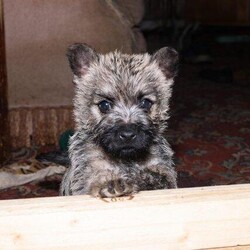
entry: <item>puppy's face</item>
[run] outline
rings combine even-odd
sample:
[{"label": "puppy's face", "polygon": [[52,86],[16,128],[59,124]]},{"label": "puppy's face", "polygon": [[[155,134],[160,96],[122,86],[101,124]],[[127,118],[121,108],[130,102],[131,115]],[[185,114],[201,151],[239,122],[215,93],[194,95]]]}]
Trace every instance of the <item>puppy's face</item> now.
[{"label": "puppy's face", "polygon": [[104,151],[113,157],[130,160],[144,158],[147,154],[154,140],[156,134],[163,133],[166,127],[166,122],[168,118],[168,106],[171,93],[171,87],[175,73],[178,58],[177,54],[173,49],[163,48],[152,56],[147,54],[135,55],[126,55],[115,52],[104,55],[98,54],[89,47],[84,44],[74,44],[69,49],[67,54],[69,59],[70,65],[74,74],[74,82],[76,85],[76,94],[74,102],[75,107],[74,112],[78,131],[82,130],[90,136],[94,142],[101,146]]}]

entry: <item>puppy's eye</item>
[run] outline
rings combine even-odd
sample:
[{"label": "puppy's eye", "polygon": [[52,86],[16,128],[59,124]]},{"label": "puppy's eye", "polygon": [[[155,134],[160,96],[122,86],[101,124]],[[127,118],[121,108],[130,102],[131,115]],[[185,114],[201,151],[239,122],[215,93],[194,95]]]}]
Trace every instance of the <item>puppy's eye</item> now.
[{"label": "puppy's eye", "polygon": [[109,111],[112,107],[112,103],[108,101],[104,100],[102,101],[98,104],[98,106],[99,108],[102,113],[105,113]]},{"label": "puppy's eye", "polygon": [[153,104],[153,102],[148,99],[143,99],[140,103],[140,107],[145,110],[148,111],[149,111]]}]

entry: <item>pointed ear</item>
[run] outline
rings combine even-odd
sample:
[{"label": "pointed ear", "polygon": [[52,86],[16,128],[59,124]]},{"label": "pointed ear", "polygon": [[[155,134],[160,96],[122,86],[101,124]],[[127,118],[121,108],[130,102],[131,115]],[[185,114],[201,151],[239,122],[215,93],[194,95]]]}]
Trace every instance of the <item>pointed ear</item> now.
[{"label": "pointed ear", "polygon": [[152,60],[155,60],[158,64],[160,68],[165,75],[167,79],[169,79],[174,77],[177,75],[179,59],[178,52],[172,48],[168,47],[164,47],[159,50],[155,52],[152,56]]},{"label": "pointed ear", "polygon": [[94,61],[94,60],[98,60],[98,54],[90,47],[86,44],[82,43],[76,43],[69,46],[69,47],[66,54],[71,68],[73,73],[79,77],[80,77],[86,74],[90,65],[90,63]]}]

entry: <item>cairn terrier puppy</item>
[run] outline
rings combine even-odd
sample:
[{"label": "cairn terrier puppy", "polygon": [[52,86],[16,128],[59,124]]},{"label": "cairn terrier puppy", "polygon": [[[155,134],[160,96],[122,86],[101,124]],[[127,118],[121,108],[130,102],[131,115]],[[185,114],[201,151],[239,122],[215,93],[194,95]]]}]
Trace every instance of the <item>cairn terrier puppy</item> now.
[{"label": "cairn terrier puppy", "polygon": [[171,87],[177,70],[178,54],[174,49],[166,47],[161,49],[152,55],[147,54],[128,55],[116,51],[106,54],[99,54],[85,44],[78,43],[70,46],[67,52],[69,63],[74,75],[73,80],[75,84],[74,113],[76,124],[76,131],[70,140],[69,154],[71,165],[63,177],[60,190],[60,195],[78,195],[87,194],[97,197],[116,197],[133,194],[141,190],[176,188],[176,172],[173,166],[172,157],[173,153],[164,135],[167,127],[169,104],[171,93]]}]

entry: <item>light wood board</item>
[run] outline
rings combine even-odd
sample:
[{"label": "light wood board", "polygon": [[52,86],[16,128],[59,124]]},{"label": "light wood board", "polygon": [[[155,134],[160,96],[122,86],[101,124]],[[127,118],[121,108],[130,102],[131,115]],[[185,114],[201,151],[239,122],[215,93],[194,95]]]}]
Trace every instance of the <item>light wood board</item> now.
[{"label": "light wood board", "polygon": [[250,183],[241,185],[219,186],[170,190],[148,191],[137,194],[133,199],[121,198],[116,201],[105,202],[101,200],[87,196],[24,199],[0,201],[0,249],[106,249],[194,249],[217,248],[250,249]]}]

